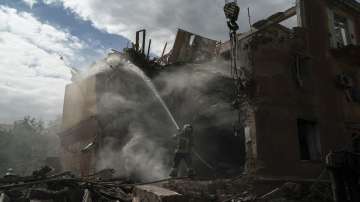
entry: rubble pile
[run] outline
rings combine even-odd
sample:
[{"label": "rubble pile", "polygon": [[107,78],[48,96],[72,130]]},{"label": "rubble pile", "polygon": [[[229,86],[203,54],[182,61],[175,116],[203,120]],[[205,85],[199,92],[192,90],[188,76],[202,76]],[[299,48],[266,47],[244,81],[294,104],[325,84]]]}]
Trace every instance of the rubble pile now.
[{"label": "rubble pile", "polygon": [[326,182],[303,183],[287,182],[273,182],[263,181],[254,177],[246,176],[242,176],[237,178],[227,179],[201,180],[190,180],[190,179],[170,181],[158,185],[168,189],[173,190],[187,197],[189,201],[204,202],[270,202],[333,202],[330,184]]},{"label": "rubble pile", "polygon": [[213,179],[205,179],[182,177],[184,178],[172,178],[146,183],[134,183],[126,179],[116,178],[111,175],[111,169],[106,170],[81,178],[75,176],[69,172],[65,172],[53,175],[51,167],[44,167],[36,171],[30,176],[23,177],[10,173],[0,179],[0,202],[10,202],[14,201],[19,202],[34,200],[41,201],[68,202],[89,202],[93,201],[110,202],[117,201],[121,202],[138,201],[161,202],[168,201],[183,202],[187,201],[192,202],[333,202],[330,184],[326,182],[303,183],[271,181],[265,180],[252,176],[242,176],[226,179],[215,178]]},{"label": "rubble pile", "polygon": [[131,193],[133,186],[127,181],[123,179],[111,178],[102,178],[95,175],[83,178],[78,178],[69,172],[65,172],[58,174],[51,174],[52,169],[48,167],[44,167],[39,170],[34,172],[31,176],[22,177],[8,172],[4,177],[0,179],[0,202],[27,202],[31,200],[41,201],[68,202],[77,202],[81,201],[85,202],[96,201],[119,201],[124,202],[132,200]]}]

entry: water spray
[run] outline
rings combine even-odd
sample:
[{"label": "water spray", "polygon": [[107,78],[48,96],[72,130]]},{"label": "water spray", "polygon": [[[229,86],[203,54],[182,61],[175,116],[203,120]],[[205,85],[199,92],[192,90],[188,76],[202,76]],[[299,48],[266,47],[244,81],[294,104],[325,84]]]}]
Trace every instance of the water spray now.
[{"label": "water spray", "polygon": [[154,85],[151,80],[147,77],[145,77],[144,81],[145,81],[156,97],[161,104],[168,115],[168,116],[177,130],[180,130],[180,128],[173,115],[162,98],[156,89]]},{"label": "water spray", "polygon": [[[141,69],[134,65],[130,63],[129,65],[130,69],[131,70],[141,77],[143,80],[151,90],[155,96],[161,104],[166,112],[171,121],[175,127],[178,131],[181,129],[175,119],[173,115],[160,95],[155,86],[151,80],[151,79],[146,76],[146,75]],[[212,170],[215,170],[215,168],[209,164],[194,148],[192,151],[195,156],[196,157],[207,167]]]},{"label": "water spray", "polygon": [[160,95],[155,86],[151,80],[141,69],[136,66],[132,64],[131,65],[131,70],[140,76],[147,85],[158,100],[167,114],[173,124],[177,130],[180,130],[180,128],[173,115]]}]

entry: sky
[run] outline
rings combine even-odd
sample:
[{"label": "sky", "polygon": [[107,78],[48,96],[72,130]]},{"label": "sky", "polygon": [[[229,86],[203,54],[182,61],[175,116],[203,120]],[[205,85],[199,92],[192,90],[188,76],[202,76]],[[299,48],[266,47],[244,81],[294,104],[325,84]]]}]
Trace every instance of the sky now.
[{"label": "sky", "polygon": [[[129,40],[133,41],[135,32],[140,29],[146,28],[149,36],[152,40],[152,54],[160,54],[165,42],[173,43],[177,29],[181,28],[213,39],[225,41],[228,37],[228,33],[223,12],[224,0],[218,0],[0,0],[0,95],[0,123],[9,123],[28,115],[47,121],[54,119],[62,113],[65,86],[71,82],[71,69],[85,71],[91,64],[104,57],[110,49],[121,50],[128,45]],[[248,6],[251,12],[251,21],[254,22],[266,17],[275,12],[285,10],[295,4],[293,0],[238,0],[241,10],[239,19],[240,31],[247,31],[249,27],[247,11]]]}]

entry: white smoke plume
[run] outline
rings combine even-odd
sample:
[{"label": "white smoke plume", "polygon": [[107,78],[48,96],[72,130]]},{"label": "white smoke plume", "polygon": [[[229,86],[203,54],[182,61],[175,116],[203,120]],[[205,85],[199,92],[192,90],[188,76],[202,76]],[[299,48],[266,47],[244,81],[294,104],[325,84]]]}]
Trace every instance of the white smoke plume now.
[{"label": "white smoke plume", "polygon": [[[226,68],[226,63],[219,62],[197,65],[178,66],[164,71],[153,79],[155,86],[150,81],[140,69],[123,58],[118,54],[110,54],[107,58],[94,65],[86,77],[96,75],[101,82],[98,103],[98,115],[104,135],[102,140],[97,162],[97,169],[114,168],[118,176],[144,181],[168,178],[173,152],[175,145],[171,137],[177,131],[170,114],[173,113],[180,126],[187,123],[194,123],[198,149],[202,151],[205,158],[210,158],[213,152],[218,150],[216,145],[206,145],[208,141],[201,141],[209,136],[208,132],[214,127],[232,133],[233,125],[236,120],[236,113],[231,107],[233,95],[231,79]],[[165,101],[164,103],[159,99],[160,95]],[[170,110],[167,110],[166,102]]]},{"label": "white smoke plume", "polygon": [[[142,128],[138,126],[130,126],[130,131],[131,137],[129,141],[118,151],[113,149],[112,143],[110,143],[103,149],[99,155],[98,169],[115,168],[115,169],[120,177],[144,180],[146,181],[158,179],[162,179],[166,177],[169,169],[164,162],[164,157],[167,156],[167,150],[159,145],[146,135]],[[116,143],[116,140],[112,141]]]},{"label": "white smoke plume", "polygon": [[97,158],[97,170],[108,168],[112,168],[116,170],[116,175],[144,181],[149,180],[153,180],[167,177],[169,169],[169,152],[165,146],[176,129],[168,116],[165,108],[160,103],[159,99],[153,90],[156,90],[151,82],[140,69],[117,54],[110,54],[107,58],[95,64],[91,69],[84,77],[97,76],[98,113],[97,115],[104,135],[101,141],[100,151]]}]

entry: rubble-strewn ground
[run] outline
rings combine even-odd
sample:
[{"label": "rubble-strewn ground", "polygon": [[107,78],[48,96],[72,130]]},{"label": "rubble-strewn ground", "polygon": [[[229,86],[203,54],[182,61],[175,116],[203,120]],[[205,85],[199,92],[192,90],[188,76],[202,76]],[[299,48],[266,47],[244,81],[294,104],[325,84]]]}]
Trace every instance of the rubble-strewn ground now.
[{"label": "rubble-strewn ground", "polygon": [[303,183],[290,182],[270,181],[266,181],[244,176],[239,178],[229,179],[199,180],[192,180],[188,179],[184,180],[177,180],[159,184],[161,186],[185,195],[189,198],[189,201],[204,202],[240,202],[244,201],[265,202],[333,202],[330,184],[322,181],[321,182]]},{"label": "rubble-strewn ground", "polygon": [[32,176],[23,177],[11,174],[6,175],[4,178],[0,179],[0,195],[3,193],[12,200],[34,199],[41,200],[45,200],[54,199],[62,201],[79,201],[80,198],[87,197],[86,201],[121,201],[128,202],[133,200],[155,202],[167,201],[172,202],[282,202],[332,202],[332,194],[330,184],[327,180],[316,180],[286,181],[283,179],[248,176],[242,176],[225,179],[217,178],[210,179],[188,178],[177,178],[165,179],[160,181],[145,183],[136,183],[120,178],[105,178],[104,171],[88,178],[78,178],[68,172],[57,174],[50,174],[51,170],[49,167],[44,167],[39,170],[35,171]]}]

